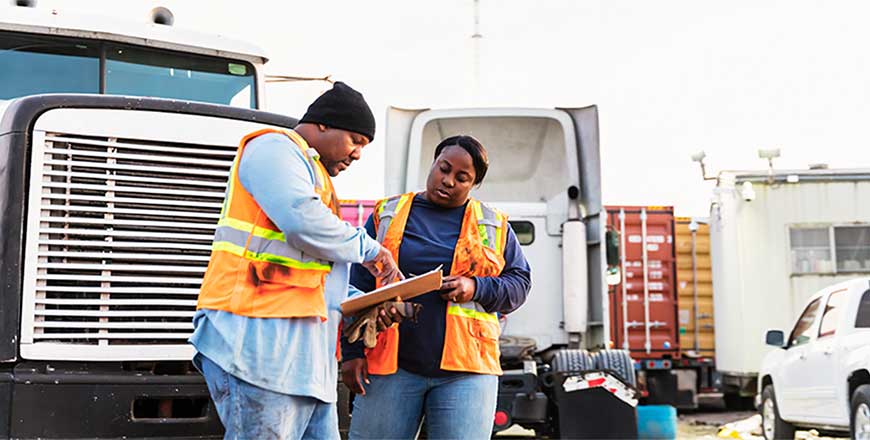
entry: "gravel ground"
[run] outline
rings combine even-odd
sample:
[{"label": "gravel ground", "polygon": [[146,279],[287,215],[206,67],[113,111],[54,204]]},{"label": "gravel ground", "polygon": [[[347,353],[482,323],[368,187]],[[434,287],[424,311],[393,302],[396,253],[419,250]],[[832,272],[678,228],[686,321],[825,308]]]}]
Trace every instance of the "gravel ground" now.
[{"label": "gravel ground", "polygon": [[[727,411],[722,404],[721,398],[715,395],[700,397],[698,410],[681,412],[678,416],[678,440],[710,440],[717,439],[721,428],[728,424],[738,427],[739,437],[729,437],[745,440],[763,440],[760,431],[760,420],[747,420],[758,414],[753,411]],[[795,440],[834,440],[847,439],[847,437],[821,437],[813,432],[800,431],[795,436]],[[524,430],[518,426],[502,434],[508,438],[535,438],[534,431]]]},{"label": "gravel ground", "polygon": [[678,439],[682,440],[697,439],[715,439],[720,429],[724,425],[749,418],[757,413],[749,411],[740,411],[738,412],[728,411],[718,408],[706,408],[702,407],[700,410],[688,413],[684,412],[678,416]]},{"label": "gravel ground", "polygon": [[[758,414],[753,411],[729,411],[725,410],[718,396],[706,396],[699,400],[700,409],[690,412],[684,411],[678,415],[678,440],[703,439],[716,439],[721,428],[729,423],[733,423],[739,433],[739,438],[745,440],[763,440],[760,428],[760,418],[753,420],[747,420]],[[846,439],[849,437],[821,437],[813,431],[797,431],[795,440],[825,440]]]}]

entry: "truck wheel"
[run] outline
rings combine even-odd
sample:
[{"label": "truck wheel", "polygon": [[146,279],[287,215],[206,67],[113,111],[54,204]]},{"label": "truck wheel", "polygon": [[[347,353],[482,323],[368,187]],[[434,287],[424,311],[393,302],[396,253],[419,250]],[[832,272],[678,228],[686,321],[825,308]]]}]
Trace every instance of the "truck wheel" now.
[{"label": "truck wheel", "polygon": [[596,364],[595,368],[605,370],[609,370],[616,374],[622,380],[634,387],[636,386],[636,376],[634,367],[634,363],[630,356],[629,352],[625,350],[602,350],[597,353],[595,359]]},{"label": "truck wheel", "polygon": [[591,370],[595,368],[592,356],[586,350],[574,349],[567,349],[556,352],[551,361],[551,366],[555,372],[571,372]]},{"label": "truck wheel", "polygon": [[850,430],[852,439],[870,439],[870,385],[860,385],[853,393],[851,399]]},{"label": "truck wheel", "polygon": [[795,435],[795,427],[789,423],[781,419],[776,402],[773,385],[766,385],[763,390],[761,408],[763,435],[766,440],[782,440],[784,439],[793,440]]}]

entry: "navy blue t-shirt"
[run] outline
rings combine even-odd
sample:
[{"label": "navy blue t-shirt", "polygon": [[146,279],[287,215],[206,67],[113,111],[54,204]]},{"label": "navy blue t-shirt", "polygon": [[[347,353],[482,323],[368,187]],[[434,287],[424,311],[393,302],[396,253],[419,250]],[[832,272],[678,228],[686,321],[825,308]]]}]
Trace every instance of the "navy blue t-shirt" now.
[{"label": "navy blue t-shirt", "polygon": [[[466,207],[448,208],[439,207],[426,199],[424,195],[419,194],[414,197],[399,251],[399,268],[406,277],[431,271],[440,265],[445,276],[450,274],[455,247],[459,236]],[[422,311],[416,323],[405,321],[399,325],[399,347],[398,360],[399,368],[425,377],[442,377],[457,373],[440,369],[444,343],[447,302],[440,297],[440,291],[434,291],[409,300],[423,305]],[[509,227],[504,255],[506,263],[501,275],[497,277],[475,277],[476,285],[475,300],[488,311],[506,314],[518,308],[526,300],[530,287],[530,269],[513,231]],[[375,280],[364,266],[356,264],[351,268],[350,283],[358,289],[367,292],[375,289]],[[362,358],[364,351],[362,341],[350,345],[342,338],[342,359]],[[365,227],[370,236],[376,237],[372,217],[368,218]]]}]

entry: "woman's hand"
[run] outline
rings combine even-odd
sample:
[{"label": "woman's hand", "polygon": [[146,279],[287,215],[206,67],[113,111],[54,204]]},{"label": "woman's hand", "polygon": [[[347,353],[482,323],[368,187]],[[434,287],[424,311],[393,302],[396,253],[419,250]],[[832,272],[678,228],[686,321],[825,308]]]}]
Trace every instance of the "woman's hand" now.
[{"label": "woman's hand", "polygon": [[356,394],[365,395],[365,389],[362,383],[369,384],[366,357],[347,360],[342,362],[341,366],[342,382],[348,387],[350,391]]},{"label": "woman's hand", "polygon": [[441,287],[445,292],[441,294],[442,299],[458,303],[465,303],[473,300],[476,289],[476,281],[472,278],[461,276],[448,276],[443,279]]}]

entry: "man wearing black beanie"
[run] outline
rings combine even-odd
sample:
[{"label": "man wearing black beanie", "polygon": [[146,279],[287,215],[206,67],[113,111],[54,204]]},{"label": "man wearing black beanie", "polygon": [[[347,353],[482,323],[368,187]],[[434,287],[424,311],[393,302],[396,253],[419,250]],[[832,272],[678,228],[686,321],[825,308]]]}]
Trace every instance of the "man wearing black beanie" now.
[{"label": "man wearing black beanie", "polygon": [[[196,347],[194,362],[203,374],[226,432],[225,438],[339,438],[336,404],[338,326],[341,320],[340,304],[348,295],[349,263],[360,263],[385,285],[402,277],[391,254],[361,228],[354,228],[339,218],[339,203],[330,180],[360,158],[362,148],[374,139],[376,121],[361,94],[340,81],[314,101],[294,130],[263,129],[241,139],[214,239],[210,261],[199,294],[193,334],[188,341]],[[384,314],[384,323],[390,325],[395,312]]]}]

